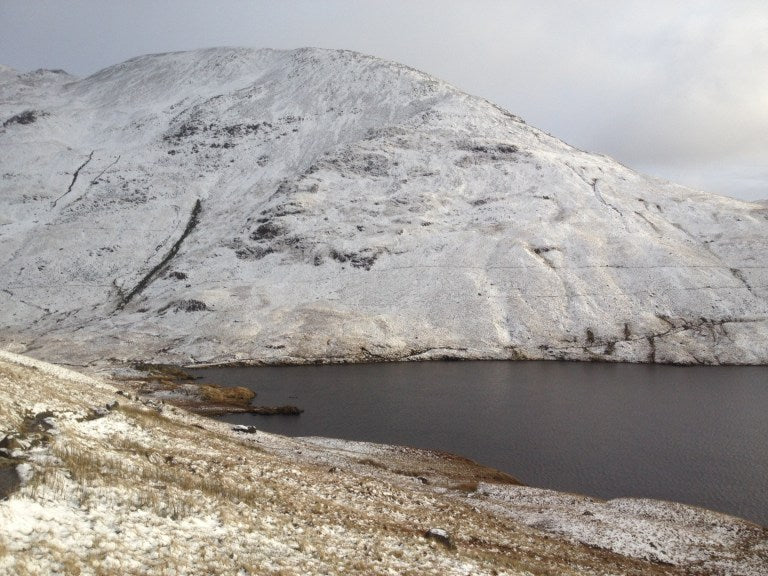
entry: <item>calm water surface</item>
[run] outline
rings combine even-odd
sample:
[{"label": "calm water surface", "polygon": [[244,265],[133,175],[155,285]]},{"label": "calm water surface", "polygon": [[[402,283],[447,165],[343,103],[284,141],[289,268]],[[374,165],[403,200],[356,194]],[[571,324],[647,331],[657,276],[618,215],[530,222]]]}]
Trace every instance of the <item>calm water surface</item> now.
[{"label": "calm water surface", "polygon": [[443,450],[463,455],[512,474],[527,484],[607,498],[629,496],[674,500],[718,510],[768,525],[768,367],[681,367],[619,364],[540,362],[490,362],[486,361],[209,369],[192,371],[208,382],[249,387],[257,392],[256,405],[295,404],[306,410],[300,417],[232,415],[221,418],[227,422],[254,425],[265,431],[294,436],[323,436]]}]

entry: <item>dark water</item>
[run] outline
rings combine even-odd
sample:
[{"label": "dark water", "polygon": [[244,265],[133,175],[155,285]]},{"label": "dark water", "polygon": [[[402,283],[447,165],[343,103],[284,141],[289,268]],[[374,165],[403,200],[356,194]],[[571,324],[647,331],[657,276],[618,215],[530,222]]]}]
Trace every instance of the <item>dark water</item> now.
[{"label": "dark water", "polygon": [[0,461],[0,500],[4,499],[16,490],[20,486],[21,482],[17,472],[15,466],[8,465]]},{"label": "dark water", "polygon": [[300,417],[239,415],[222,417],[228,422],[255,425],[263,430],[293,436],[313,435],[405,445],[454,452],[510,473],[530,485],[608,498],[624,496],[647,497],[684,502],[729,513],[768,525],[768,367],[681,367],[617,364],[538,362],[429,362],[330,366],[239,368],[197,370],[196,374],[215,384],[248,386],[257,392],[256,405],[296,404],[306,410]]}]

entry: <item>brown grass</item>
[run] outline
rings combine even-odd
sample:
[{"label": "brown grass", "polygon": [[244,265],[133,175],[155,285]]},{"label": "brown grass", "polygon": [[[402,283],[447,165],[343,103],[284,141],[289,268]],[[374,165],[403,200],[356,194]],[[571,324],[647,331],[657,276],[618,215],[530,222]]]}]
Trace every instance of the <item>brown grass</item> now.
[{"label": "brown grass", "polygon": [[195,377],[186,372],[182,368],[175,366],[139,363],[133,366],[135,369],[147,373],[147,379],[178,380],[193,381]]},{"label": "brown grass", "polygon": [[455,490],[463,492],[470,493],[476,492],[479,484],[477,481],[470,481],[466,482],[462,482],[454,485],[451,488]]},{"label": "brown grass", "polygon": [[118,404],[117,410],[136,422],[139,426],[151,429],[161,427],[173,427],[179,425],[165,416],[157,410],[144,408],[128,404]]},{"label": "brown grass", "polygon": [[214,404],[219,404],[239,406],[248,406],[256,395],[256,393],[245,387],[223,387],[208,385],[201,385],[199,388],[203,401]]},{"label": "brown grass", "polygon": [[[263,496],[262,492],[236,476],[229,475],[232,463],[217,461],[215,467],[209,466],[205,454],[183,452],[177,449],[170,453],[163,453],[155,446],[146,446],[140,442],[124,436],[114,436],[109,439],[111,449],[120,451],[117,457],[105,454],[97,449],[82,449],[71,445],[53,444],[50,451],[61,460],[61,467],[47,467],[35,476],[33,483],[37,486],[45,485],[56,493],[63,494],[71,488],[64,475],[64,469],[85,488],[92,486],[121,486],[134,489],[138,493],[136,505],[151,508],[160,515],[176,518],[192,513],[197,507],[197,492],[219,501],[242,502],[255,507]],[[143,424],[162,428],[162,434],[170,441],[176,433],[180,437],[192,432],[182,424],[170,420],[154,411],[124,405],[120,410]],[[221,438],[230,450],[239,444],[228,438]],[[246,454],[259,452],[249,445]],[[219,443],[214,436],[212,444]]]},{"label": "brown grass", "polygon": [[388,467],[384,464],[378,461],[371,458],[365,457],[367,458],[361,458],[356,460],[357,463],[367,466],[370,466],[375,468],[384,470],[388,470]]}]

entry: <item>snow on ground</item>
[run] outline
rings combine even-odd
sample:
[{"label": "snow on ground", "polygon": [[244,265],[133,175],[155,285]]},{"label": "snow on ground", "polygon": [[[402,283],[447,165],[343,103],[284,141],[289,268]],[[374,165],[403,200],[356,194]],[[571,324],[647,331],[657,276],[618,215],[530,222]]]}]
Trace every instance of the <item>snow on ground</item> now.
[{"label": "snow on ground", "polygon": [[138,57],[81,80],[51,70],[20,74],[4,69],[0,88],[0,345],[52,361],[86,363],[109,358],[183,364],[239,361],[281,363],[441,358],[553,358],[692,363],[768,363],[768,211],[765,206],[709,195],[642,176],[608,158],[574,149],[488,102],[408,67],[346,51],[308,49],[284,51],[227,48]]},{"label": "snow on ground", "polygon": [[411,449],[316,438],[292,439],[261,433],[235,433],[226,424],[197,417],[171,406],[143,404],[105,382],[10,353],[0,353],[0,438],[10,439],[3,459],[24,471],[22,486],[0,502],[0,573],[15,574],[449,574],[721,574],[763,575],[768,572],[768,532],[738,519],[677,504],[639,500],[598,501],[590,498],[518,486],[511,477],[454,456]]}]

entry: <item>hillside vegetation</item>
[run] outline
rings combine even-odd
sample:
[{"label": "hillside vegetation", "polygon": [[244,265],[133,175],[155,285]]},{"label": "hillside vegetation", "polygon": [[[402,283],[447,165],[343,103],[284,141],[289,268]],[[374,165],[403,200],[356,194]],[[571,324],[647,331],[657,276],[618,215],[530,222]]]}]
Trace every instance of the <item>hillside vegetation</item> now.
[{"label": "hillside vegetation", "polygon": [[672,503],[627,499],[607,501],[519,486],[512,477],[454,456],[410,449],[322,439],[291,439],[260,433],[247,434],[231,431],[228,426],[168,406],[138,401],[106,382],[18,355],[0,352],[0,470],[18,472],[17,482],[1,483],[5,498],[0,503],[0,573],[12,575],[43,574],[350,574],[620,574],[647,575],[718,574],[765,575],[768,571],[768,534],[765,529],[731,517]]}]

